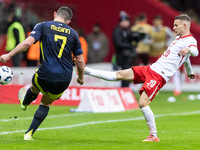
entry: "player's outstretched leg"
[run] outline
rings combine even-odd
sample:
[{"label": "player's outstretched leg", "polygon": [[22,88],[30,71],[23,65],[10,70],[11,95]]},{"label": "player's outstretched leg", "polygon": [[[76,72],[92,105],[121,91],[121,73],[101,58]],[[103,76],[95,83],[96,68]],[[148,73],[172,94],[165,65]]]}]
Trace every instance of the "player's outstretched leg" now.
[{"label": "player's outstretched leg", "polygon": [[30,103],[36,99],[38,95],[39,94],[35,94],[31,91],[30,87],[26,92],[26,90],[23,86],[19,91],[18,94],[18,98],[20,102],[21,106],[21,109],[25,111]]},{"label": "player's outstretched leg", "polygon": [[35,113],[33,120],[29,128],[26,132],[24,136],[24,140],[33,140],[32,136],[33,136],[34,133],[46,117],[47,116],[49,111],[49,107],[44,105],[40,105],[36,112]]},{"label": "player's outstretched leg", "polygon": [[98,78],[103,79],[109,81],[118,81],[116,77],[116,72],[106,71],[101,70],[93,69],[86,67],[85,68],[84,74],[87,75],[88,75]]}]

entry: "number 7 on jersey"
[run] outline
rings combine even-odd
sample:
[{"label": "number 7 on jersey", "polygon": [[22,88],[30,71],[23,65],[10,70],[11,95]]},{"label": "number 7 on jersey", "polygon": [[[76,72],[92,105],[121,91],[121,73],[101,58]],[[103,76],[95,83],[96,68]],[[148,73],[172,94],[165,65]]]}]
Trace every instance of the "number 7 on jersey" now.
[{"label": "number 7 on jersey", "polygon": [[55,35],[54,37],[54,41],[58,41],[58,39],[62,40],[63,41],[61,47],[59,51],[58,58],[61,58],[63,51],[67,41],[67,37],[59,35]]}]

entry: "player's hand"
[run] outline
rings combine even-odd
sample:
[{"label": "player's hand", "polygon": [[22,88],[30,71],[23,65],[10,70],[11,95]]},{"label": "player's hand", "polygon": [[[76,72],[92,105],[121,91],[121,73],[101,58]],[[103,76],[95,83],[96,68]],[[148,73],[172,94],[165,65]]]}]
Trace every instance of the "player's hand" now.
[{"label": "player's hand", "polygon": [[195,74],[191,74],[187,76],[191,79],[195,79],[196,75]]},{"label": "player's hand", "polygon": [[84,80],[79,78],[78,76],[77,81],[80,85],[83,85],[84,84]]},{"label": "player's hand", "polygon": [[9,54],[4,54],[0,56],[0,61],[5,63],[9,60],[10,60]]},{"label": "player's hand", "polygon": [[188,53],[190,49],[187,47],[188,48],[184,48],[179,51],[178,56],[183,56],[183,57]]}]

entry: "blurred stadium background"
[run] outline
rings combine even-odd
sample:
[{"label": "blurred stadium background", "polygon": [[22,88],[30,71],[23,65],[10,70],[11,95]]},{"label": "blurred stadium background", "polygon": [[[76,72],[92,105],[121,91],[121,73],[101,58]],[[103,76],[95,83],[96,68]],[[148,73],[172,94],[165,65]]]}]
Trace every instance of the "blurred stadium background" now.
[{"label": "blurred stadium background", "polygon": [[[152,24],[152,20],[154,16],[158,14],[162,15],[164,21],[164,25],[169,26],[172,30],[173,21],[174,17],[184,12],[191,16],[193,20],[191,31],[195,38],[199,41],[200,37],[199,14],[197,11],[200,6],[200,2],[197,0],[175,0],[177,1],[169,0],[139,0],[141,1],[133,0],[107,0],[105,1],[99,0],[43,0],[43,1],[37,0],[0,0],[0,15],[2,16],[0,20],[1,25],[0,28],[0,36],[1,34],[0,43],[0,54],[5,53],[3,42],[4,42],[2,36],[6,33],[6,29],[5,20],[6,13],[11,5],[15,5],[17,7],[16,14],[21,18],[23,26],[34,25],[39,22],[44,21],[53,20],[53,11],[56,11],[59,6],[65,5],[70,7],[74,11],[74,16],[70,25],[74,28],[81,28],[85,31],[85,35],[91,32],[92,25],[98,22],[102,27],[102,31],[104,31],[109,38],[110,43],[110,47],[109,52],[105,60],[106,62],[110,62],[114,49],[112,41],[112,32],[119,20],[119,11],[125,10],[131,17],[132,23],[137,16],[141,13],[146,13],[148,18],[148,23]],[[192,58],[192,64],[200,64],[200,61],[197,56],[196,58]],[[176,8],[178,4],[179,8]]]},{"label": "blurred stadium background", "polygon": [[[74,73],[70,88],[65,91],[61,100],[56,101],[54,104],[61,104],[65,106],[52,106],[49,114],[47,118],[34,136],[34,142],[23,141],[23,134],[30,123],[33,115],[38,106],[34,105],[30,106],[26,112],[20,110],[19,103],[17,97],[18,90],[23,86],[28,87],[31,83],[31,79],[36,67],[28,67],[23,60],[20,67],[12,67],[11,60],[5,64],[0,63],[0,65],[6,65],[11,67],[14,73],[13,81],[7,85],[0,85],[0,149],[6,150],[45,149],[70,149],[79,150],[85,149],[89,150],[100,149],[118,150],[127,149],[144,149],[152,150],[156,149],[160,150],[167,149],[172,150],[195,149],[199,149],[199,109],[200,97],[199,93],[200,85],[200,61],[199,57],[191,57],[194,71],[197,75],[196,79],[192,81],[188,79],[186,73],[182,74],[182,89],[184,92],[173,99],[175,103],[170,103],[166,100],[173,95],[174,84],[170,81],[155,98],[154,102],[150,105],[156,116],[156,121],[161,142],[159,143],[143,143],[141,142],[148,133],[148,130],[141,112],[139,109],[122,112],[112,113],[78,113],[70,112],[71,107],[76,109],[80,101],[81,94],[81,90],[93,87],[96,89],[109,89],[119,87],[119,82],[109,82],[98,79],[85,76],[85,86],[79,86],[76,82],[77,73]],[[123,10],[130,14],[132,24],[137,16],[141,13],[146,13],[148,18],[148,23],[152,24],[153,17],[158,14],[162,15],[165,25],[172,29],[174,17],[182,13],[187,13],[193,19],[191,31],[196,40],[200,42],[200,25],[199,27],[200,4],[200,0],[0,0],[0,55],[6,53],[5,49],[7,25],[5,20],[9,9],[16,8],[16,15],[21,18],[22,23],[25,28],[30,25],[34,25],[42,21],[53,20],[53,12],[63,5],[68,6],[73,10],[74,16],[70,25],[74,28],[79,28],[83,29],[86,35],[91,32],[92,26],[97,22],[101,24],[102,30],[108,37],[110,43],[108,54],[103,63],[93,64],[88,64],[89,67],[107,70],[112,70],[111,58],[115,50],[114,49],[112,38],[112,32],[114,28],[119,21],[119,12]],[[130,100],[131,95],[126,90],[122,91],[118,90],[124,105],[132,107],[134,101]],[[110,97],[115,103],[117,93]],[[139,95],[136,89],[137,94],[133,95],[133,99],[138,99]],[[102,104],[101,97],[96,101]],[[39,104],[39,99],[32,103]],[[16,105],[9,104],[14,102]]]},{"label": "blurred stadium background", "polygon": [[[148,18],[148,23],[152,24],[153,17],[158,14],[162,16],[164,21],[164,24],[172,29],[174,17],[182,13],[187,13],[192,19],[192,23],[191,32],[196,39],[200,42],[199,10],[200,6],[200,2],[197,0],[175,0],[177,1],[169,0],[118,0],[73,0],[5,0],[0,0],[0,55],[7,52],[5,50],[7,23],[5,22],[8,11],[15,6],[16,11],[16,15],[20,18],[25,29],[28,25],[34,25],[38,23],[38,22],[52,20],[53,18],[53,12],[57,10],[61,6],[65,5],[70,7],[73,11],[74,16],[70,25],[71,27],[76,28],[82,28],[86,35],[90,33],[93,25],[98,22],[101,26],[103,32],[108,36],[110,44],[108,53],[104,61],[104,62],[96,64],[88,64],[88,66],[101,69],[108,70],[112,70],[111,58],[115,50],[114,49],[112,38],[112,32],[114,28],[119,21],[119,12],[123,10],[127,12],[130,16],[132,25],[134,23],[134,19],[141,13],[146,13]],[[20,67],[13,67],[14,76],[13,80],[10,85],[29,85],[31,82],[32,75],[35,71],[35,67],[27,67],[26,63],[22,62]],[[188,80],[186,74],[182,74],[182,91],[199,91],[200,85],[200,61],[199,57],[191,57],[191,62],[193,65],[194,70],[197,75],[196,79],[192,81]],[[119,83],[108,82],[92,78],[86,76],[85,82],[85,86],[104,87],[119,87]],[[162,90],[173,91],[174,84],[170,81]],[[76,79],[76,73],[74,75],[71,86],[77,86]],[[0,63],[0,65],[6,65],[12,67],[11,60],[5,64]],[[199,48],[199,42],[198,45]]]}]

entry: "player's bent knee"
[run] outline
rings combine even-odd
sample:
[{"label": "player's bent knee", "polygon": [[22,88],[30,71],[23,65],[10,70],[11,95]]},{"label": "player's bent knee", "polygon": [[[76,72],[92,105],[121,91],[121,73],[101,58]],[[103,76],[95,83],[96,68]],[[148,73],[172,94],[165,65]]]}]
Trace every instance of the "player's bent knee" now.
[{"label": "player's bent knee", "polygon": [[35,94],[39,94],[40,91],[33,85],[31,85],[30,90],[31,88],[31,92],[33,92]]},{"label": "player's bent knee", "polygon": [[138,104],[140,108],[146,107],[145,106],[145,104],[143,103],[138,102],[140,103]]},{"label": "player's bent knee", "polygon": [[138,104],[140,108],[143,108],[149,105],[151,102],[148,98],[147,100],[139,100],[139,104]]},{"label": "player's bent knee", "polygon": [[47,102],[42,101],[44,102],[41,101],[40,105],[44,105],[45,106],[50,107],[50,106],[52,102],[51,103]]},{"label": "player's bent knee", "polygon": [[51,99],[48,94],[46,94],[42,97],[41,102],[41,104],[46,106],[50,106],[51,104],[54,100]]}]

